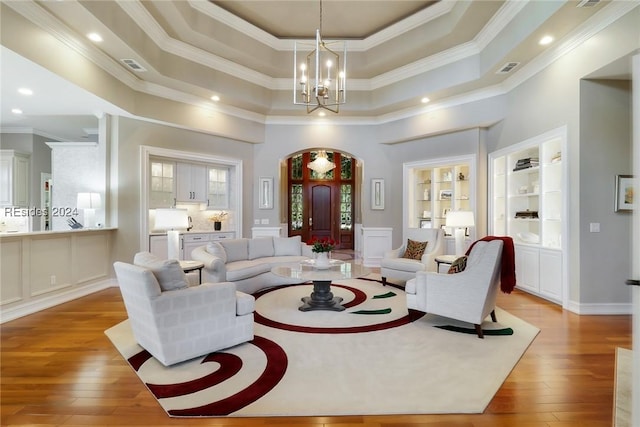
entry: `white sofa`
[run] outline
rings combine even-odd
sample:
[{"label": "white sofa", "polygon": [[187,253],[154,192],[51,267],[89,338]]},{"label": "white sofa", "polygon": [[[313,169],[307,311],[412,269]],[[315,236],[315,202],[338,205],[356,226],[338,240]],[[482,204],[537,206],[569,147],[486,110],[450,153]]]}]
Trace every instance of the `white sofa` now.
[{"label": "white sofa", "polygon": [[288,237],[266,237],[232,239],[210,242],[205,246],[198,247],[191,252],[192,259],[203,262],[202,278],[203,282],[223,282],[227,281],[235,283],[239,291],[251,294],[259,290],[276,285],[301,283],[299,279],[289,279],[271,274],[271,269],[275,266],[288,263],[295,263],[307,259],[313,258],[312,247],[302,242],[300,236]]},{"label": "white sofa", "polygon": [[145,267],[122,262],[114,262],[114,267],[135,340],[161,363],[167,366],[240,344],[252,340],[254,336],[253,327],[255,300],[253,296],[236,291],[234,283],[207,283],[197,286],[190,286],[177,260],[154,260],[146,253],[136,258],[139,263],[146,263]]},{"label": "white sofa", "polygon": [[475,243],[468,257],[465,270],[455,274],[443,274],[421,271],[416,273],[416,277],[407,282],[405,289],[408,308],[428,313],[442,316],[474,324],[478,337],[483,339],[482,323],[487,316],[491,315],[492,320],[496,322],[495,307],[498,289],[500,285],[503,242],[499,240],[479,241]]}]

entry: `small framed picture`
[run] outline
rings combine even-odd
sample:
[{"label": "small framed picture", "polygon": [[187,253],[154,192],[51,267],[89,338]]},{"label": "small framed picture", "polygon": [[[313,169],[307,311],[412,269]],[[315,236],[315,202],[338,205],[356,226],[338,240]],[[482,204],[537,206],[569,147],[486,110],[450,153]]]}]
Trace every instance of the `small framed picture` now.
[{"label": "small framed picture", "polygon": [[384,210],[385,206],[384,181],[384,179],[380,178],[371,179],[371,210]]},{"label": "small framed picture", "polygon": [[632,212],[636,205],[635,193],[637,190],[637,183],[635,179],[632,175],[616,175],[615,192],[615,207],[614,205],[615,212]]},{"label": "small framed picture", "polygon": [[273,177],[259,177],[259,209],[273,209],[273,184],[274,180]]},{"label": "small framed picture", "polygon": [[451,200],[452,194],[452,190],[448,189],[449,190],[440,190],[439,195],[439,199],[442,200]]}]

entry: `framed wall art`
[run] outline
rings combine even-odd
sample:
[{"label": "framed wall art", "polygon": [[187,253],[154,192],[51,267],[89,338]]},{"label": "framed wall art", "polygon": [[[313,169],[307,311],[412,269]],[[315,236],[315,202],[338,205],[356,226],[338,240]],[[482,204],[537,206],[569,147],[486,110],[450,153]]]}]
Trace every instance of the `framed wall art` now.
[{"label": "framed wall art", "polygon": [[615,212],[632,212],[636,205],[635,192],[637,192],[637,182],[632,175],[617,175],[615,185],[615,203],[614,208]]},{"label": "framed wall art", "polygon": [[274,181],[273,177],[259,177],[259,209],[273,209],[273,185]]},{"label": "framed wall art", "polygon": [[384,179],[379,178],[375,178],[371,180],[371,210],[384,210],[385,204],[384,183]]}]

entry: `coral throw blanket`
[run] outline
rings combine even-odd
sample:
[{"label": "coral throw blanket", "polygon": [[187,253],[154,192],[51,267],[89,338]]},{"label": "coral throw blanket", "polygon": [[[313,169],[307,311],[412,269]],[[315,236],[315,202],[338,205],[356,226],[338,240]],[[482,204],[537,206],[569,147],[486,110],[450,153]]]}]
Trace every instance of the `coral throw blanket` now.
[{"label": "coral throw blanket", "polygon": [[501,291],[508,294],[512,292],[516,285],[515,264],[515,252],[512,238],[507,236],[487,236],[480,239],[475,242],[473,242],[466,253],[467,256],[477,241],[483,241],[502,240],[503,242],[502,258],[501,263]]}]

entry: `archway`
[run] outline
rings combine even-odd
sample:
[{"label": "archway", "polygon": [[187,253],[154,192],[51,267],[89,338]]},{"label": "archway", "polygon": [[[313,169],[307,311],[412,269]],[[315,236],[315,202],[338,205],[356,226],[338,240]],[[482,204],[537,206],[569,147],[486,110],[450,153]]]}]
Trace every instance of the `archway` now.
[{"label": "archway", "polygon": [[317,158],[320,149],[295,153],[285,160],[282,186],[286,204],[282,212],[288,226],[288,236],[300,235],[303,241],[309,241],[313,238],[330,238],[336,241],[336,249],[354,249],[354,229],[359,216],[359,192],[360,180],[357,176],[360,169],[355,158],[348,153],[326,150],[328,159],[336,164],[335,168],[323,174],[312,170],[306,166]]}]

